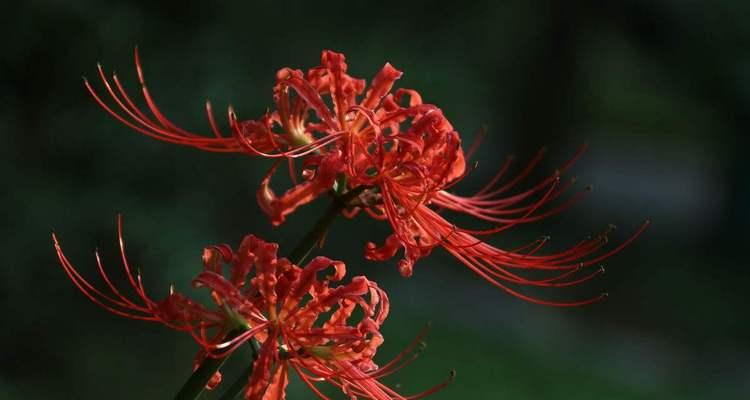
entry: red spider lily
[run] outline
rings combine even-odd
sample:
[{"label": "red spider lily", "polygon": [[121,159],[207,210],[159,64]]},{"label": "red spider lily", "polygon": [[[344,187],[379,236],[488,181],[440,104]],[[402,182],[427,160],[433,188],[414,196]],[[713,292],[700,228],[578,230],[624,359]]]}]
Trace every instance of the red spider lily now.
[{"label": "red spider lily", "polygon": [[[564,199],[566,192],[573,187],[573,180],[563,181],[561,176],[582,153],[583,149],[551,176],[523,190],[517,189],[542,158],[542,151],[512,179],[502,182],[510,170],[511,160],[507,160],[484,188],[472,196],[460,196],[448,191],[468,173],[460,136],[437,106],[423,103],[418,91],[403,89],[390,92],[402,73],[387,63],[372,80],[367,91],[365,81],[348,76],[344,55],[330,51],[323,51],[320,65],[306,72],[287,68],[278,71],[274,93],[275,110],[256,121],[239,121],[230,106],[228,114],[231,136],[224,136],[219,132],[207,102],[208,119],[215,137],[202,136],[180,129],[161,114],[146,88],[137,52],[136,64],[144,98],[153,118],[138,109],[113,75],[114,88],[99,67],[99,74],[112,99],[122,111],[119,115],[101,99],[86,81],[86,86],[98,103],[119,120],[142,133],[166,141],[210,151],[239,152],[271,158],[287,159],[296,185],[279,197],[270,189],[270,181],[279,164],[275,163],[262,182],[257,194],[258,204],[276,226],[296,209],[330,190],[336,182],[346,182],[344,190],[363,190],[345,216],[352,217],[362,210],[374,218],[388,221],[395,232],[379,247],[373,243],[366,244],[365,256],[373,261],[391,258],[403,247],[404,255],[398,266],[404,277],[412,274],[414,263],[440,245],[473,271],[497,287],[517,297],[541,304],[565,306],[585,304],[601,299],[604,295],[580,301],[560,302],[543,300],[520,293],[512,286],[564,287],[584,282],[602,273],[601,262],[624,248],[646,229],[648,220],[619,246],[606,250],[608,230],[558,253],[542,255],[542,250],[549,240],[545,237],[511,250],[497,248],[478,238],[502,232],[520,224],[534,222],[559,213],[578,201],[587,190],[583,190]],[[489,229],[475,230],[457,227],[443,216],[441,210],[463,213],[492,224]],[[293,160],[303,158],[302,181],[298,183]]]},{"label": "red spider lily", "polygon": [[[626,240],[612,249],[604,250],[610,228],[596,237],[585,240],[562,252],[545,255],[538,254],[550,238],[544,237],[512,250],[502,250],[483,241],[478,237],[499,233],[520,224],[534,222],[561,212],[579,200],[588,188],[575,194],[556,206],[548,206],[573,185],[574,179],[561,184],[560,174],[571,165],[584,149],[555,173],[528,189],[511,194],[506,194],[527,176],[540,160],[541,153],[518,175],[503,185],[498,184],[510,166],[508,161],[485,187],[473,196],[464,197],[446,191],[458,180],[449,178],[464,170],[463,161],[460,157],[435,156],[426,152],[416,153],[412,164],[400,162],[384,165],[377,184],[381,198],[380,204],[374,206],[380,218],[388,220],[395,231],[380,248],[371,242],[366,245],[365,256],[372,260],[383,260],[393,257],[400,248],[404,248],[404,255],[397,265],[403,276],[410,276],[415,262],[430,253],[433,248],[440,246],[490,283],[512,295],[534,303],[557,306],[573,306],[591,303],[606,297],[606,293],[589,299],[565,302],[544,300],[524,294],[512,288],[509,284],[544,287],[564,287],[582,283],[604,272],[599,263],[619,252],[641,234],[648,225],[648,220]],[[476,230],[461,228],[448,221],[440,212],[445,209],[466,214],[493,224],[490,229]],[[452,132],[443,132],[444,146],[452,142]],[[533,278],[525,275],[530,271],[535,274]]]},{"label": "red spider lily", "polygon": [[[204,269],[193,281],[193,286],[209,288],[215,304],[214,308],[204,307],[172,289],[165,299],[156,301],[146,294],[140,272],[134,272],[127,261],[122,234],[122,222],[118,218],[118,236],[122,261],[126,278],[137,299],[132,299],[115,285],[96,254],[98,271],[106,287],[103,291],[81,275],[65,256],[54,233],[53,241],[62,266],[72,281],[89,299],[110,312],[128,318],[162,323],[171,328],[190,333],[202,349],[196,360],[196,365],[206,357],[220,358],[226,356],[248,340],[254,339],[262,344],[245,392],[245,399],[284,399],[289,371],[293,369],[319,398],[327,399],[314,384],[319,381],[327,381],[352,398],[379,399],[422,398],[446,386],[448,381],[418,395],[405,397],[379,382],[379,378],[391,374],[414,360],[423,333],[392,361],[379,368],[372,360],[384,339],[379,331],[389,312],[389,302],[386,293],[373,282],[362,276],[354,277],[349,284],[333,285],[343,279],[346,273],[344,263],[318,256],[303,267],[298,267],[284,258],[277,258],[278,245],[266,242],[252,235],[246,236],[236,252],[224,244],[207,247],[203,254]],[[221,375],[217,372],[207,387],[212,388],[220,383]],[[356,322],[351,321],[358,308],[362,317]],[[317,275],[327,270],[331,273],[321,278]],[[239,329],[243,332],[237,335],[229,335]]]}]

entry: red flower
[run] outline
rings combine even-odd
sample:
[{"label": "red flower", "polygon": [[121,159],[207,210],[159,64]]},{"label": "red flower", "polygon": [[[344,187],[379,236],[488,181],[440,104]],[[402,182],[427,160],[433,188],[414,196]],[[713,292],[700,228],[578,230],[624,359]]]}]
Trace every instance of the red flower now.
[{"label": "red flower", "polygon": [[[193,280],[193,286],[209,288],[215,304],[213,308],[204,307],[172,289],[165,299],[156,301],[146,294],[140,273],[134,273],[127,260],[122,237],[122,223],[118,218],[118,235],[124,272],[138,300],[129,299],[114,285],[96,254],[98,270],[106,286],[107,291],[99,289],[82,276],[66,258],[55,235],[53,239],[58,256],[65,271],[78,288],[92,301],[114,314],[133,319],[158,322],[177,330],[190,332],[202,349],[196,360],[196,365],[206,357],[224,357],[249,340],[254,339],[262,344],[245,392],[245,399],[284,399],[288,372],[293,369],[318,397],[326,399],[314,383],[323,380],[336,386],[352,398],[381,399],[404,399],[401,395],[377,380],[394,372],[412,361],[421,335],[392,361],[381,367],[374,363],[373,358],[383,341],[380,329],[389,312],[388,296],[375,283],[362,276],[354,277],[349,284],[334,285],[344,278],[346,272],[344,263],[318,256],[303,267],[298,267],[284,258],[277,258],[278,245],[266,242],[252,235],[246,236],[235,253],[225,244],[207,247],[203,254],[204,270]],[[408,398],[421,398],[446,386],[446,382],[421,394]],[[213,388],[220,382],[221,377],[218,373],[208,385]],[[358,322],[352,321],[354,315],[361,315]],[[237,336],[228,335],[238,330],[242,332]],[[324,271],[329,271],[328,276],[319,277]]]},{"label": "red flower", "polygon": [[[592,238],[587,239],[566,250],[554,254],[540,255],[540,251],[549,240],[546,236],[512,250],[502,250],[483,241],[478,237],[499,233],[520,224],[532,222],[557,214],[576,202],[587,189],[574,195],[557,206],[544,208],[571,187],[572,181],[561,183],[560,170],[527,190],[510,195],[505,194],[524,178],[538,160],[504,185],[496,184],[507,169],[505,165],[486,187],[474,196],[463,197],[444,190],[454,182],[444,180],[441,174],[431,175],[429,170],[410,169],[403,165],[394,165],[378,186],[382,195],[382,206],[377,206],[394,229],[394,233],[386,239],[385,244],[380,247],[371,242],[366,245],[365,256],[372,260],[384,260],[392,257],[403,247],[404,254],[398,265],[403,276],[410,276],[415,262],[430,253],[433,248],[440,246],[490,283],[512,295],[534,303],[557,306],[574,306],[594,302],[604,298],[606,294],[583,300],[565,302],[544,300],[521,293],[509,285],[520,285],[544,287],[563,287],[582,283],[604,272],[599,263],[617,253],[638,237],[648,225],[648,220],[627,239],[612,249],[602,250],[608,241],[607,235],[613,227]],[[494,224],[492,228],[481,230],[461,228],[445,219],[441,213],[442,209],[463,213]],[[523,273],[535,272],[532,279]]]},{"label": "red flower", "polygon": [[[560,212],[579,200],[584,190],[554,205],[572,185],[573,181],[562,181],[561,175],[580,155],[583,149],[555,173],[524,190],[516,189],[541,159],[542,153],[512,179],[502,184],[512,162],[507,160],[487,185],[473,196],[461,196],[448,191],[468,173],[459,135],[438,107],[423,103],[418,91],[404,89],[390,90],[402,74],[388,63],[374,77],[367,92],[365,81],[348,76],[344,54],[323,50],[320,66],[306,72],[285,68],[278,72],[274,93],[275,110],[256,121],[239,121],[230,107],[229,120],[232,137],[220,135],[207,103],[208,117],[215,137],[207,137],[188,132],[174,125],[161,114],[147,91],[136,51],[136,65],[146,101],[155,121],[137,109],[114,76],[115,92],[100,67],[100,75],[109,93],[126,115],[117,114],[106,105],[86,81],[86,86],[97,101],[112,115],[140,132],[167,141],[210,151],[239,152],[273,158],[287,159],[295,186],[279,197],[270,187],[270,181],[279,164],[275,163],[262,182],[257,194],[258,204],[276,226],[298,207],[337,187],[337,191],[356,190],[362,191],[345,215],[352,217],[362,210],[377,219],[389,221],[394,232],[381,247],[369,242],[364,253],[369,260],[383,260],[392,257],[403,247],[404,254],[398,268],[405,277],[411,275],[415,262],[440,245],[480,276],[510,294],[535,303],[567,306],[597,301],[601,296],[581,301],[559,302],[542,300],[518,292],[513,285],[557,287],[580,283],[604,272],[597,264],[618,252],[643,232],[649,222],[644,223],[631,237],[611,250],[604,250],[609,230],[559,253],[540,255],[549,238],[542,238],[512,250],[499,249],[478,238],[498,233],[518,225],[537,221]],[[458,227],[444,218],[441,210],[463,213],[492,224],[488,229],[467,229]],[[297,181],[294,161],[303,158],[301,181]],[[544,276],[527,277],[529,271],[542,272]]]}]

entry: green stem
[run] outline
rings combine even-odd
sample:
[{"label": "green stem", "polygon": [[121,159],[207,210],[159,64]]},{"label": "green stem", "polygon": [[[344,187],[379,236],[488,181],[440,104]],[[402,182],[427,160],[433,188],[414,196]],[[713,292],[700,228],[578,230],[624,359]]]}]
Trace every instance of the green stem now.
[{"label": "green stem", "polygon": [[[188,400],[197,399],[203,392],[207,383],[216,372],[218,371],[228,358],[229,357],[215,358],[207,357],[193,373],[180,390],[175,397],[175,400]],[[240,334],[241,330],[233,330],[226,336],[227,340],[230,340]]]},{"label": "green stem", "polygon": [[[288,259],[295,264],[301,264],[322,239],[338,214],[348,205],[349,201],[361,193],[366,188],[362,187],[334,197],[332,202],[325,214],[317,221],[312,230],[308,232],[294,249],[289,254]],[[200,366],[190,377],[175,397],[175,400],[197,400],[204,390],[206,384],[224,363],[229,356],[220,359],[206,358]],[[241,392],[253,370],[252,361],[239,378],[229,387],[220,400],[232,400]],[[251,344],[253,348],[253,359],[257,358],[258,345],[253,338]],[[226,339],[230,339],[241,333],[240,331],[232,331]]]},{"label": "green stem", "polygon": [[289,253],[288,258],[293,264],[301,264],[318,244],[325,235],[332,223],[339,214],[346,206],[351,199],[361,192],[361,190],[353,190],[341,196],[334,197],[329,207],[320,219],[317,221],[312,230],[307,233],[294,249]]},{"label": "green stem", "polygon": [[[241,373],[240,377],[234,382],[220,398],[219,400],[234,400],[243,390],[248,381],[248,377],[252,374],[254,366],[254,362],[250,362],[245,370]],[[257,342],[253,339],[251,342],[253,360],[257,359],[259,350],[259,346]]]}]

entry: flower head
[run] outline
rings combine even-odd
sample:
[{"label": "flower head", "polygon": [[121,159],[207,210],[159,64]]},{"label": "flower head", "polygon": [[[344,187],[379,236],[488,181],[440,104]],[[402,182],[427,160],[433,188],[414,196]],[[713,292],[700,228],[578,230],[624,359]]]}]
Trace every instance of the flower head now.
[{"label": "flower head", "polygon": [[[543,157],[543,151],[509,180],[504,178],[510,174],[512,161],[508,159],[482,190],[468,197],[457,194],[451,189],[472,170],[465,165],[475,146],[464,154],[460,135],[437,106],[424,103],[416,90],[392,88],[403,73],[387,62],[370,82],[349,76],[345,55],[327,50],[322,52],[320,65],[307,71],[284,68],[277,73],[273,94],[275,109],[256,120],[239,121],[231,107],[228,112],[231,135],[222,135],[217,128],[208,102],[206,107],[213,137],[194,134],[176,126],[158,110],[145,85],[137,51],[136,66],[144,97],[153,119],[138,109],[113,75],[114,89],[100,67],[99,74],[110,96],[122,111],[118,113],[104,102],[87,81],[86,86],[97,101],[113,116],[138,131],[165,141],[217,152],[237,152],[277,159],[257,190],[257,202],[274,225],[282,224],[291,212],[335,188],[338,193],[358,190],[360,194],[343,214],[351,218],[362,211],[376,219],[387,221],[394,231],[381,246],[368,242],[365,249],[365,258],[378,261],[393,257],[403,248],[398,267],[403,276],[411,275],[416,262],[437,247],[442,247],[477,274],[495,286],[517,297],[537,303],[563,306],[584,304],[601,299],[604,295],[578,301],[549,301],[520,293],[515,286],[563,287],[584,282],[602,273],[601,262],[620,251],[644,231],[648,221],[618,246],[606,250],[609,229],[564,251],[548,254],[541,253],[550,239],[543,237],[513,249],[501,249],[480,238],[557,214],[577,202],[588,188],[566,197],[575,180],[563,180],[562,175],[583,152],[583,148],[561,168],[540,182],[518,189]],[[271,180],[282,160],[287,160],[294,186],[280,196],[271,189]],[[466,229],[451,223],[444,215],[445,210],[470,216],[491,225],[484,229]],[[302,159],[300,174],[296,169],[296,159]]]},{"label": "flower head", "polygon": [[[206,307],[171,289],[169,295],[161,300],[153,300],[146,292],[139,272],[134,272],[128,263],[122,238],[122,224],[118,219],[118,235],[124,272],[138,299],[130,299],[113,282],[96,254],[97,267],[107,290],[101,290],[80,274],[65,256],[55,235],[53,239],[58,256],[65,271],[78,288],[92,301],[114,314],[128,318],[161,323],[176,330],[189,332],[201,347],[195,364],[208,357],[218,358],[226,356],[244,343],[253,340],[260,344],[253,371],[245,390],[245,399],[284,399],[289,370],[295,370],[312,391],[322,398],[326,398],[315,385],[324,379],[352,398],[381,399],[404,399],[397,392],[381,383],[378,379],[395,371],[412,361],[422,335],[391,362],[379,368],[373,359],[384,340],[379,328],[388,316],[389,302],[386,293],[375,283],[362,276],[353,277],[348,284],[339,284],[347,272],[344,263],[318,256],[302,267],[292,264],[289,260],[277,257],[278,245],[266,242],[252,235],[246,236],[235,252],[226,244],[206,247],[203,254],[203,269],[193,281],[193,286],[209,288],[214,303],[212,307]],[[424,397],[445,386],[446,382],[421,394],[409,398]],[[222,379],[218,373],[208,384],[214,388]]]}]

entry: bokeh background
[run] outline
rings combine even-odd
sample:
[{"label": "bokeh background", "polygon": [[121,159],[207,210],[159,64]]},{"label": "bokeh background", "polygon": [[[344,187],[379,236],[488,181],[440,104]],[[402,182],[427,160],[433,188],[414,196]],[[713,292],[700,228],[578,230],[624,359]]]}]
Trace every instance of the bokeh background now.
[{"label": "bokeh background", "polygon": [[[346,52],[352,75],[370,78],[387,60],[406,72],[399,86],[419,89],[426,101],[439,105],[468,142],[486,125],[488,135],[477,154],[479,169],[457,190],[466,193],[479,187],[506,155],[515,153],[522,162],[546,144],[550,155],[543,169],[550,172],[585,142],[591,150],[572,170],[581,183],[596,186],[587,199],[563,215],[496,237],[493,242],[508,248],[548,233],[560,249],[613,223],[620,227],[611,240],[622,240],[648,217],[654,224],[640,240],[606,263],[607,275],[579,288],[533,293],[555,299],[579,298],[609,291],[607,302],[568,310],[525,304],[490,287],[440,250],[421,262],[410,281],[399,277],[393,261],[377,265],[361,259],[364,242],[384,239],[389,227],[363,218],[335,223],[325,253],[345,260],[353,274],[367,273],[390,292],[393,307],[380,360],[398,352],[429,321],[433,322],[427,350],[416,363],[387,380],[409,394],[443,380],[451,368],[458,371],[457,381],[435,399],[741,399],[750,396],[750,323],[747,316],[749,271],[747,260],[750,195],[748,191],[747,134],[750,105],[750,3],[735,1],[689,2],[663,0],[607,2],[589,1],[478,2],[468,5],[406,2],[389,5],[375,2],[225,2],[138,3],[77,1],[30,1],[5,14],[0,87],[0,159],[3,267],[0,271],[1,342],[0,399],[169,399],[189,374],[195,346],[190,338],[161,327],[117,318],[94,306],[68,282],[53,253],[50,232],[56,229],[69,256],[83,272],[94,273],[93,248],[99,247],[111,269],[117,269],[115,215],[123,212],[131,261],[143,269],[148,289],[157,294],[173,283],[187,292],[204,245],[224,242],[236,245],[246,232],[254,232],[289,249],[326,205],[322,200],[294,214],[286,225],[273,230],[254,202],[254,190],[270,162],[237,155],[215,155],[153,141],[111,120],[86,94],[79,76],[95,77],[97,60],[118,73],[134,94],[137,88],[132,61],[132,46],[139,44],[149,87],[166,114],[186,127],[208,133],[202,106],[208,97],[219,110],[233,103],[242,118],[256,118],[269,107],[275,70],[284,66],[307,68],[318,65],[321,48]],[[289,399],[314,398],[295,380]],[[242,354],[229,366],[229,375],[241,368]]]}]

